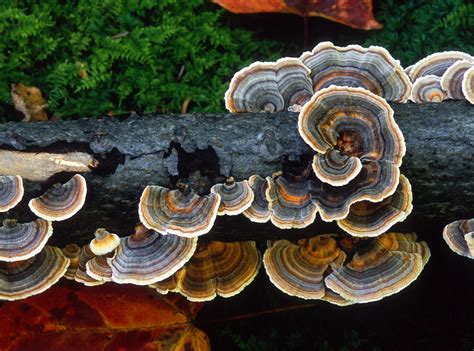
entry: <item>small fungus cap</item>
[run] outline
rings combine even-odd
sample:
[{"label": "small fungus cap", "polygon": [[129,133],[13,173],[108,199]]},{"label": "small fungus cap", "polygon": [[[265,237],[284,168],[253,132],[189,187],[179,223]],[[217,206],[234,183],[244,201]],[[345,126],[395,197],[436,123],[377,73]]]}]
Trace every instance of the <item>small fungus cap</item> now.
[{"label": "small fungus cap", "polygon": [[144,226],[165,235],[172,234],[190,238],[208,233],[214,224],[220,204],[220,195],[212,193],[206,196],[200,196],[188,189],[183,190],[179,189],[175,190],[171,190],[160,186],[147,186],[144,190],[141,197],[139,205],[139,217]]},{"label": "small fungus cap", "polygon": [[113,251],[120,243],[120,239],[118,235],[113,233],[109,233],[106,229],[102,228],[98,228],[95,233],[95,238],[90,242],[90,248],[93,253],[98,256],[107,254]]},{"label": "small fungus cap", "polygon": [[467,60],[462,60],[456,62],[448,68],[441,78],[441,85],[442,89],[446,92],[448,97],[454,99],[462,100],[466,99],[463,93],[462,88],[462,83],[465,72],[472,67],[474,67],[474,63]]},{"label": "small fungus cap", "polygon": [[446,242],[452,251],[458,254],[469,258],[474,259],[474,249],[473,242],[474,228],[474,217],[473,219],[461,220],[455,221],[449,224],[444,228],[443,233],[443,237]]},{"label": "small fungus cap", "polygon": [[447,99],[447,93],[443,89],[441,85],[441,77],[433,75],[427,75],[417,79],[413,85],[412,93],[410,98],[413,102],[418,103],[437,102],[441,102]]},{"label": "small fungus cap", "polygon": [[363,165],[371,162],[386,161],[387,166],[399,167],[406,150],[403,135],[393,117],[393,111],[384,99],[364,89],[356,88],[331,86],[331,87],[318,91],[303,108],[299,115],[298,126],[299,132],[304,141],[314,150],[318,153],[314,156],[313,168],[317,177],[322,181],[334,186],[343,186],[348,184],[362,172]]},{"label": "small fungus cap", "polygon": [[217,194],[221,197],[221,201],[218,212],[218,215],[239,215],[252,205],[254,198],[254,194],[247,180],[236,182],[233,177],[229,177],[224,184],[217,184],[211,187],[211,193]]},{"label": "small fungus cap", "polygon": [[338,220],[338,226],[345,231],[353,236],[362,237],[373,237],[382,234],[388,230],[396,223],[405,220],[412,211],[412,199],[413,201],[411,186],[407,178],[400,174],[400,182],[394,194],[384,199],[380,202],[375,202],[363,201],[355,203],[350,206],[349,213],[344,219]]},{"label": "small fungus cap", "polygon": [[255,62],[236,73],[232,79],[229,87],[225,94],[225,104],[227,109],[231,112],[276,112],[283,111],[294,105],[303,105],[312,95],[312,85],[309,76],[309,69],[296,58],[282,58],[275,62]]},{"label": "small fungus cap", "polygon": [[8,211],[16,206],[21,200],[24,194],[23,179],[19,176],[0,176],[0,212],[4,212]]},{"label": "small fungus cap", "polygon": [[96,280],[102,282],[107,282],[112,281],[112,270],[107,260],[113,256],[113,252],[112,252],[105,255],[97,256],[93,258],[86,263],[86,271],[87,275]]},{"label": "small fungus cap", "polygon": [[0,300],[17,300],[41,293],[49,288],[59,280],[65,273],[69,264],[69,260],[63,255],[60,249],[55,247],[46,246],[37,255],[22,261],[10,262],[0,262]]},{"label": "small fungus cap", "polygon": [[138,225],[135,230],[135,233],[127,237],[121,239],[121,243],[117,248],[114,256],[108,260],[112,271],[112,281],[122,284],[149,285],[167,278],[172,275],[184,265],[192,256],[196,248],[197,238],[187,238],[175,235],[162,235],[152,230],[148,230],[142,225]]},{"label": "small fungus cap", "polygon": [[474,57],[466,53],[457,51],[446,51],[444,52],[439,52],[429,55],[415,63],[410,71],[410,79],[414,82],[419,78],[428,75],[434,75],[440,77],[446,72],[446,70],[456,62],[461,60],[474,61]]},{"label": "small fungus cap", "polygon": [[252,202],[250,207],[246,209],[242,214],[253,222],[260,223],[265,223],[269,221],[271,216],[271,213],[269,209],[269,204],[265,195],[268,188],[268,183],[266,179],[258,175],[253,175],[249,178],[248,182],[254,194],[254,198]]},{"label": "small fungus cap", "polygon": [[13,220],[7,219],[3,221],[3,225],[0,229],[0,261],[6,261],[11,262],[24,260],[34,256],[41,251],[52,234],[53,230],[51,222],[42,219],[38,219],[28,223],[21,224]]},{"label": "small fungus cap", "polygon": [[87,185],[85,179],[81,175],[76,174],[67,182],[63,184],[56,184],[39,197],[30,200],[29,204],[30,210],[39,217],[53,221],[61,221],[70,218],[82,208],[85,202],[87,191]]},{"label": "small fungus cap", "polygon": [[87,274],[87,263],[91,260],[97,256],[91,251],[89,243],[82,247],[80,256],[79,257],[79,262],[74,276],[74,280],[79,283],[81,283],[86,286],[95,286],[103,284],[106,281],[98,280],[93,278]]},{"label": "small fungus cap", "polygon": [[75,244],[69,244],[62,248],[61,250],[64,256],[69,259],[70,263],[64,276],[64,278],[68,279],[69,280],[74,280],[75,275],[79,265],[79,262],[82,249],[79,245]]},{"label": "small fungus cap", "polygon": [[332,85],[363,88],[389,101],[406,102],[410,94],[411,86],[410,80],[404,71],[399,61],[394,59],[386,49],[376,46],[365,48],[358,45],[351,45],[344,47],[339,47],[330,42],[321,42],[310,52],[304,52],[300,59],[311,71],[311,75],[314,93]]},{"label": "small fungus cap", "polygon": [[390,251],[386,249],[375,240],[367,247],[355,253],[352,259],[348,264],[332,273],[325,278],[325,285],[345,299],[359,303],[365,303],[379,300],[385,297],[396,293],[403,289],[416,279],[421,272],[423,267],[423,261],[421,255],[417,253],[410,253],[398,251]]},{"label": "small fungus cap", "polygon": [[426,265],[431,255],[431,251],[425,241],[417,242],[416,239],[417,237],[415,233],[407,233],[387,232],[377,237],[377,242],[381,245],[386,249],[390,251],[398,251],[410,253],[417,253],[422,257],[423,265]]},{"label": "small fungus cap", "polygon": [[312,202],[309,190],[309,181],[303,177],[295,179],[292,177],[280,175],[275,175],[272,177],[267,177],[268,187],[266,191],[266,197],[269,204],[269,209],[271,214],[270,218],[272,223],[279,228],[283,229],[300,228],[306,227],[314,222],[317,212],[317,206]]},{"label": "small fungus cap", "polygon": [[333,235],[324,234],[313,238],[300,240],[296,244],[286,240],[279,240],[273,243],[266,251],[263,258],[264,267],[272,283],[279,289],[288,295],[295,296],[305,299],[320,299],[325,295],[324,274],[332,262],[337,260],[341,252]]},{"label": "small fungus cap", "polygon": [[465,98],[467,100],[472,104],[474,104],[474,67],[468,69],[464,74],[462,82],[462,91]]}]

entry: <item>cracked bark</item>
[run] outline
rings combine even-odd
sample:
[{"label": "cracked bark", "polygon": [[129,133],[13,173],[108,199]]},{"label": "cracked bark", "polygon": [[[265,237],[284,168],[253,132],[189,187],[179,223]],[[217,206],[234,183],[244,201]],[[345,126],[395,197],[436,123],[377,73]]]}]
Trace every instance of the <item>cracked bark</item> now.
[{"label": "cracked bark", "polygon": [[[90,240],[96,227],[105,227],[123,236],[131,233],[133,226],[138,219],[137,206],[140,194],[147,184],[172,186],[178,178],[187,178],[201,192],[206,192],[213,183],[223,181],[225,176],[231,175],[240,180],[255,174],[266,176],[282,169],[285,160],[295,160],[312,153],[299,136],[297,129],[297,114],[290,113],[233,115],[229,114],[157,115],[150,114],[141,116],[132,113],[128,116],[112,118],[108,117],[56,122],[32,123],[8,123],[0,125],[0,150],[10,150],[30,153],[26,159],[31,159],[31,155],[40,152],[60,153],[87,152],[100,164],[84,175],[88,181],[89,191],[85,207],[71,219],[54,225],[56,234],[52,242],[60,245],[70,242],[84,242]],[[421,216],[446,220],[474,216],[474,109],[469,103],[462,101],[452,101],[439,104],[392,104],[396,119],[406,139],[407,153],[403,161],[402,172],[410,179],[414,192],[414,218]],[[306,230],[282,231],[269,224],[254,224],[242,216],[219,218],[207,238],[230,240],[285,237],[337,230],[335,225],[322,223],[319,218]],[[27,207],[27,199],[40,195],[42,191],[56,181],[65,179],[70,175],[59,173],[42,183],[25,180],[26,188],[25,199],[17,208],[1,216],[19,217],[22,222],[33,218]],[[3,163],[0,170],[3,175],[15,166]],[[194,174],[194,170],[200,170],[201,178]]]}]

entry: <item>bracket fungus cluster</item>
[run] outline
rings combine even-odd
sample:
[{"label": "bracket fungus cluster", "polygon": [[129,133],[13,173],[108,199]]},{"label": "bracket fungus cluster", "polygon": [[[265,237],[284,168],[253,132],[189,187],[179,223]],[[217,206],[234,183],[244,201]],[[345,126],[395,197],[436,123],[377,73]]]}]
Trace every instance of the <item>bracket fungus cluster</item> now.
[{"label": "bracket fungus cluster", "polygon": [[247,180],[244,180],[240,182],[236,182],[233,177],[229,177],[224,184],[217,184],[211,187],[211,193],[218,194],[221,199],[220,205],[218,211],[218,215],[236,215],[240,214],[246,210],[251,206],[254,199],[254,194]]},{"label": "bracket fungus cluster", "polygon": [[455,221],[449,224],[444,228],[443,233],[443,237],[446,242],[452,251],[458,254],[469,258],[474,259],[474,219],[468,219],[466,220],[461,220]]},{"label": "bracket fungus cluster", "polygon": [[21,200],[24,194],[23,181],[20,176],[0,176],[0,212],[6,212],[15,207]]},{"label": "bracket fungus cluster", "polygon": [[[447,99],[467,100],[472,103],[474,99],[472,84],[472,78],[469,78],[469,71],[474,65],[474,57],[466,53],[457,51],[447,51],[443,52],[439,52],[429,55],[406,69],[413,83],[412,93],[410,98],[414,103],[435,102],[441,102]],[[471,84],[470,90],[468,85]]]},{"label": "bracket fungus cluster", "polygon": [[398,292],[407,286],[417,278],[430,256],[429,247],[423,242],[416,242],[416,236],[411,234],[406,235],[398,233],[386,233],[376,238],[353,241],[354,246],[353,251],[345,252],[346,248],[341,242],[341,237],[334,234],[324,234],[312,238],[300,240],[295,243],[285,240],[274,242],[265,252],[263,260],[266,271],[274,285],[287,294],[305,299],[320,299],[343,306],[354,303],[364,303],[378,300]]},{"label": "bracket fungus cluster", "polygon": [[259,270],[261,262],[260,254],[257,249],[255,242],[250,241],[244,242],[224,242],[213,241],[205,243],[203,242],[198,243],[196,251],[189,261],[178,271],[174,275],[163,281],[154,284],[150,286],[162,294],[170,292],[177,292],[183,295],[188,299],[192,301],[208,301],[213,299],[218,295],[222,297],[230,297],[238,294],[253,281]]}]

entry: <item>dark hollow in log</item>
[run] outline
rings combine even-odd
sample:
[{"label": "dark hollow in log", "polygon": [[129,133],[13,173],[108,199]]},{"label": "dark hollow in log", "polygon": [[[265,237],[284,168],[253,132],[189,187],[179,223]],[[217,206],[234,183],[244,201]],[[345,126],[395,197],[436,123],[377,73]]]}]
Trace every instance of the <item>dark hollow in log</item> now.
[{"label": "dark hollow in log", "polygon": [[[158,115],[154,114],[140,115],[133,113],[127,116],[94,118],[71,121],[31,123],[8,123],[0,125],[0,150],[15,150],[27,153],[68,153],[76,151],[89,153],[97,162],[91,172],[84,174],[88,182],[89,191],[85,207],[71,219],[54,225],[55,233],[52,241],[60,245],[69,242],[82,243],[91,239],[96,227],[106,227],[122,236],[130,234],[134,225],[138,221],[137,206],[141,192],[148,183],[172,187],[178,179],[187,179],[193,187],[201,192],[206,192],[213,183],[222,182],[229,174],[240,180],[255,174],[266,176],[282,169],[284,162],[297,161],[313,153],[299,136],[297,129],[297,114],[291,113],[231,115],[227,114]],[[421,216],[449,221],[474,215],[474,107],[465,101],[452,101],[439,104],[392,104],[396,120],[404,134],[407,145],[407,153],[403,161],[402,172],[410,179],[414,192],[414,218]],[[269,224],[254,224],[242,216],[218,218],[214,228],[205,238],[232,240],[285,237],[297,235],[314,235],[322,231],[334,230],[337,226],[323,223],[319,218],[306,230],[280,230]],[[26,180],[25,200],[16,208],[1,216],[19,217],[22,222],[33,218],[27,207],[27,200],[38,195],[54,182],[71,176],[61,172],[42,184]],[[1,170],[7,175],[10,165],[2,164]]]}]

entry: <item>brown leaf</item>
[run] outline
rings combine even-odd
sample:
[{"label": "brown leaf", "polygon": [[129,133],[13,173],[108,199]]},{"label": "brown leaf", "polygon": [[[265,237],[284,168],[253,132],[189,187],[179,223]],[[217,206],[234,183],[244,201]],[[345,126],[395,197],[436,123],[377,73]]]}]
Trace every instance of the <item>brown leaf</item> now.
[{"label": "brown leaf", "polygon": [[178,295],[162,297],[149,288],[129,285],[107,284],[96,287],[88,287],[65,281],[54,286],[44,293],[20,301],[6,302],[0,306],[0,331],[0,351],[27,350],[107,350],[166,350],[207,351],[211,349],[206,335],[190,324],[203,304],[190,302]]},{"label": "brown leaf", "polygon": [[48,118],[46,111],[44,110],[47,105],[45,100],[42,95],[41,90],[36,87],[30,87],[26,86],[21,83],[16,84],[12,84],[11,89],[12,101],[15,107],[15,109],[21,112],[25,115],[23,122],[36,121],[46,121]]},{"label": "brown leaf", "polygon": [[365,30],[381,28],[383,26],[373,18],[372,7],[372,0],[255,0],[251,1],[245,0],[212,0],[229,11],[235,13],[290,13],[302,16],[318,16],[356,28]]}]

